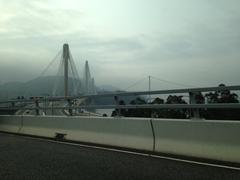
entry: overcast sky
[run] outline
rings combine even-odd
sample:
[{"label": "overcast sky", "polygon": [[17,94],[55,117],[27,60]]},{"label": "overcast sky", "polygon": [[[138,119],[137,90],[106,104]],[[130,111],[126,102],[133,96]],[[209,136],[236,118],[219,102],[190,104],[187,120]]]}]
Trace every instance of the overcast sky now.
[{"label": "overcast sky", "polygon": [[[91,72],[95,79],[97,85],[110,84],[124,89],[131,85],[135,82],[145,78],[141,85],[134,86],[133,90],[147,88],[147,76],[151,76],[196,87],[203,86],[215,86],[222,82],[228,85],[235,85],[240,84],[240,19],[240,0],[136,0],[9,0],[0,0],[0,83],[11,81],[26,81],[38,77],[62,47],[63,43],[68,42],[77,67],[81,72],[85,60],[89,61]],[[152,89],[180,88],[182,87],[152,79]]]}]

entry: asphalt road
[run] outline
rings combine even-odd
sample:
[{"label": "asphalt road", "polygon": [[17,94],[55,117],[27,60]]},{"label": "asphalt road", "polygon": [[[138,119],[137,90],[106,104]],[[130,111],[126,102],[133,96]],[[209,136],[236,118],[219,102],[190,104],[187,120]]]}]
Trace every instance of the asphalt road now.
[{"label": "asphalt road", "polygon": [[0,179],[64,179],[101,180],[116,179],[123,180],[127,179],[136,180],[161,180],[179,180],[184,179],[205,180],[209,179],[213,180],[217,179],[222,180],[240,180],[240,171],[236,170],[186,163],[145,156],[136,155],[90,148],[63,144],[25,137],[0,133]]}]

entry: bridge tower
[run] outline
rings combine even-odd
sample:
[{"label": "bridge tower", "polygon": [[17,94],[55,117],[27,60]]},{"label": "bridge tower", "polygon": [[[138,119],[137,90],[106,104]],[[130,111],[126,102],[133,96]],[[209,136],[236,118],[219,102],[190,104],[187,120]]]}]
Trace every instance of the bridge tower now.
[{"label": "bridge tower", "polygon": [[68,64],[70,56],[69,53],[70,55],[69,50],[69,46],[68,44],[64,44],[63,47],[63,52],[64,68],[64,96],[67,97],[68,95]]},{"label": "bridge tower", "polygon": [[91,75],[89,65],[87,60],[85,63],[85,65],[83,79],[83,90],[84,94],[88,95],[91,94],[96,94],[96,90],[95,85],[94,78],[91,77]]},{"label": "bridge tower", "polygon": [[[68,44],[66,43],[64,44],[63,45],[63,49],[61,55],[61,60],[58,71],[57,77],[60,77],[61,79],[57,79],[59,80],[55,83],[53,91],[53,96],[54,94],[55,96],[59,86],[61,86],[61,91],[63,86],[63,96],[66,98],[74,94],[76,95],[80,93],[87,95],[92,94],[96,94],[96,89],[94,84],[94,80],[91,77],[88,61],[87,60],[85,64],[83,77],[81,80],[79,77],[76,66],[72,57],[70,49]],[[63,78],[63,84],[58,84],[62,81],[59,81]]]},{"label": "bridge tower", "polygon": [[84,71],[85,69],[84,75],[84,79],[85,83],[84,81],[85,90],[85,94],[89,94],[90,89],[90,85],[89,82],[91,78],[89,67],[88,62],[87,60],[85,63],[85,67]]}]

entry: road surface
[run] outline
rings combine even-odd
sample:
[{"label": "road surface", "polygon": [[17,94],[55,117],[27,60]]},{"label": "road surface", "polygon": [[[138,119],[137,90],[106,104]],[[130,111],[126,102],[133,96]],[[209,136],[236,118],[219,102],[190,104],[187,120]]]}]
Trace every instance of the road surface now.
[{"label": "road surface", "polygon": [[238,170],[194,164],[164,159],[125,153],[72,145],[59,143],[40,139],[20,136],[9,134],[0,133],[0,179],[65,179],[100,180],[116,179],[123,180],[131,179],[132,180],[180,180],[184,179],[205,180],[209,179],[230,180],[240,180],[240,171]]}]

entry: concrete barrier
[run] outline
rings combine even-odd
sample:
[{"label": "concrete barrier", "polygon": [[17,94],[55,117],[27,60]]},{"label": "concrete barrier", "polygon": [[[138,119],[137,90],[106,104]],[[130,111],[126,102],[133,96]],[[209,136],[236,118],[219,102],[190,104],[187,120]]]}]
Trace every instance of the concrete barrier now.
[{"label": "concrete barrier", "polygon": [[56,135],[56,133],[66,134],[65,139],[69,140],[92,143],[130,148],[152,151],[153,149],[153,136],[150,121],[150,119],[132,118],[131,119],[121,118],[84,117],[80,117],[44,116],[24,116],[23,123],[23,127],[20,132],[24,134],[49,137],[54,138]]},{"label": "concrete barrier", "polygon": [[235,162],[240,163],[240,121],[234,121],[192,120],[178,120],[163,119],[159,120],[153,120],[153,125],[155,133],[155,151],[158,152],[189,156],[224,161]]},{"label": "concrete barrier", "polygon": [[52,116],[0,116],[0,131],[55,138],[57,133],[66,134],[64,139],[69,140],[106,145],[130,148],[141,150],[153,151],[154,139],[155,141],[155,152],[167,153],[172,154],[188,156],[240,163],[240,121],[187,120],[157,119],[153,119],[152,121],[155,138],[153,136],[153,132],[151,126],[150,119],[142,118],[127,118],[95,117],[74,117]]},{"label": "concrete barrier", "polygon": [[32,135],[46,137],[53,138],[56,136],[56,132],[62,132],[64,128],[63,125],[63,116],[32,116],[28,115],[30,116],[23,116],[23,127],[20,132],[22,134]]},{"label": "concrete barrier", "polygon": [[22,127],[22,117],[20,116],[3,115],[2,115],[0,117],[0,131],[15,133],[18,133]]}]

